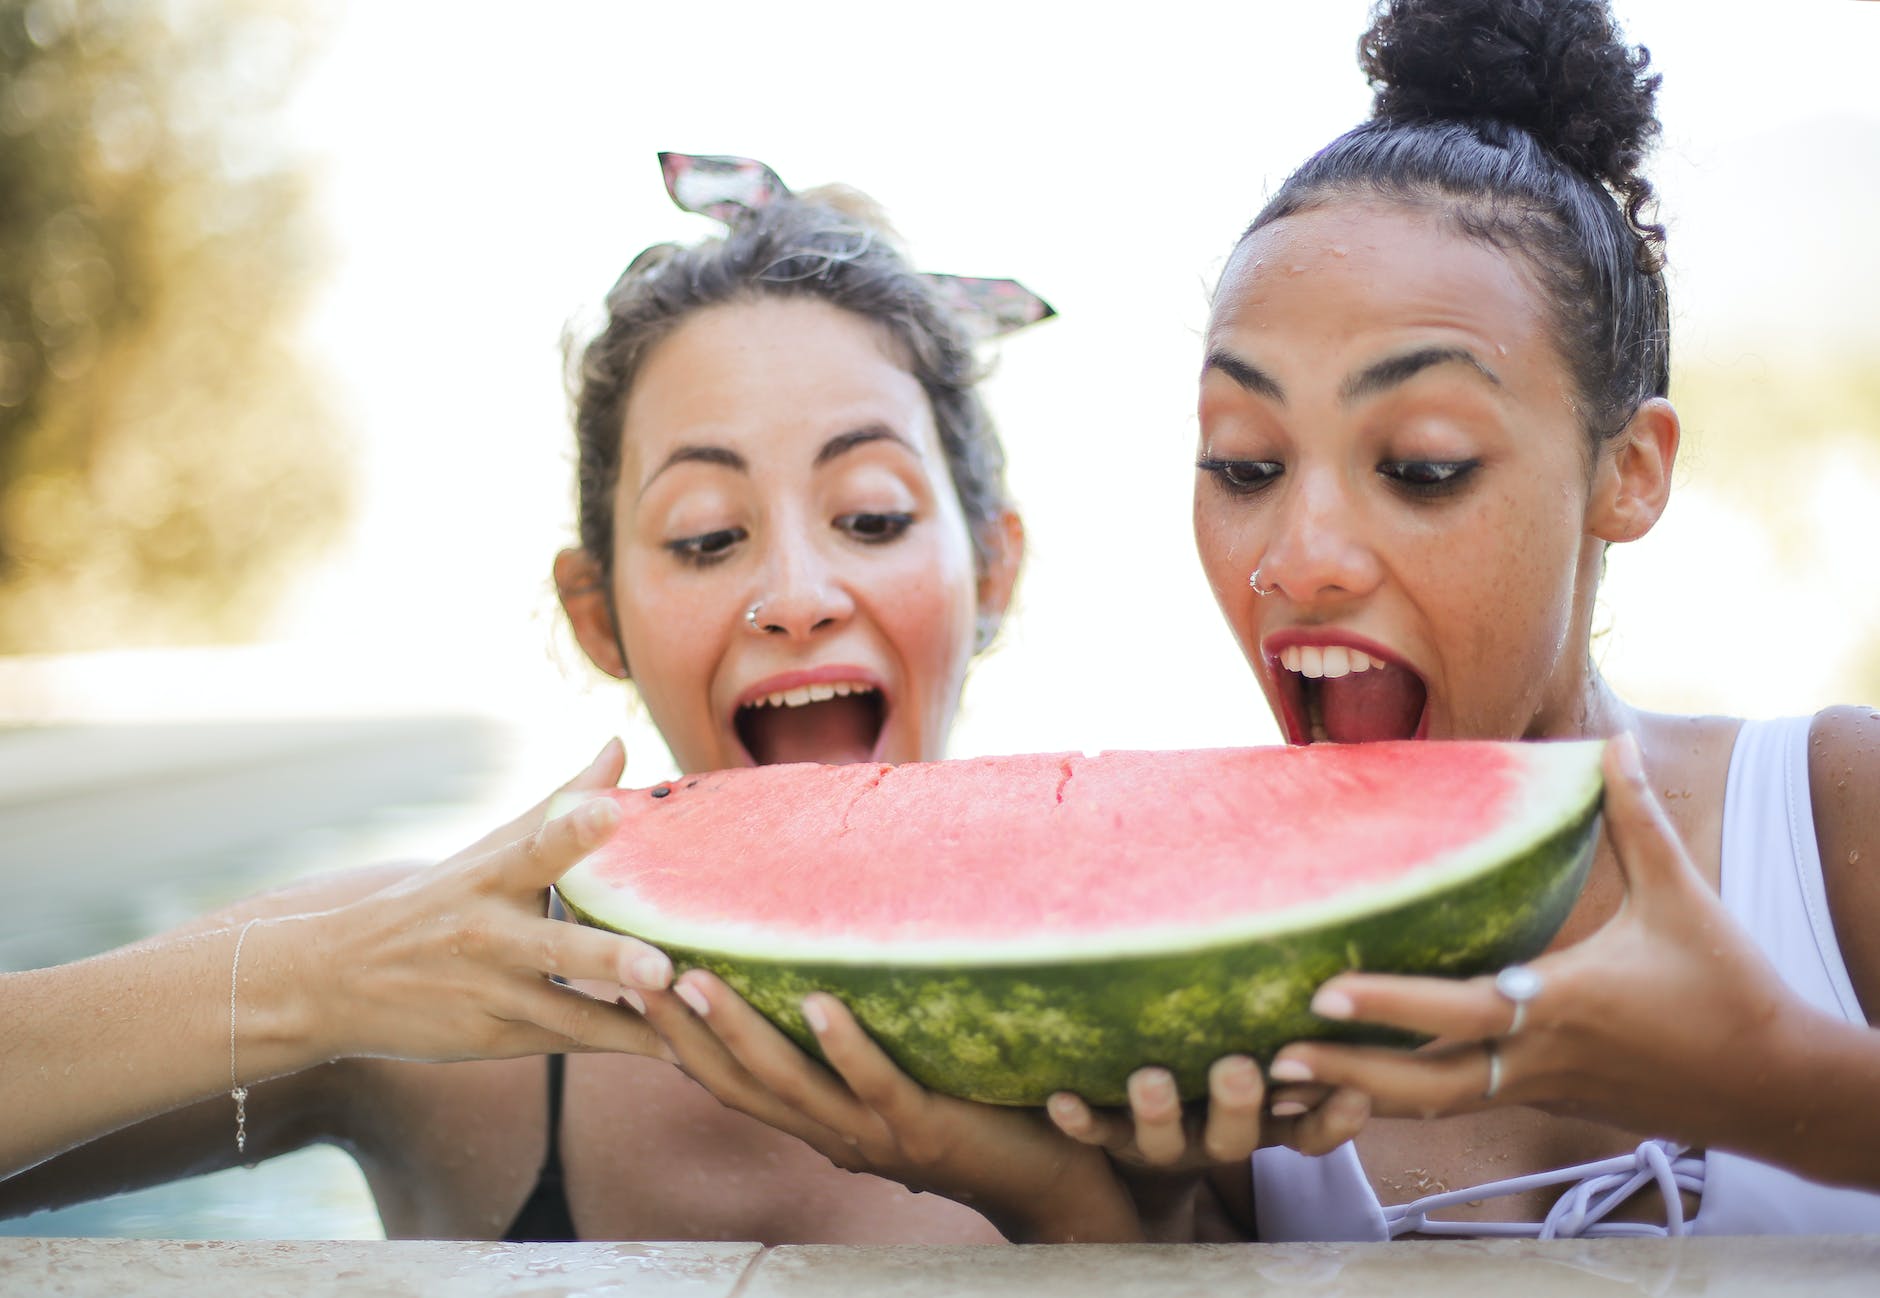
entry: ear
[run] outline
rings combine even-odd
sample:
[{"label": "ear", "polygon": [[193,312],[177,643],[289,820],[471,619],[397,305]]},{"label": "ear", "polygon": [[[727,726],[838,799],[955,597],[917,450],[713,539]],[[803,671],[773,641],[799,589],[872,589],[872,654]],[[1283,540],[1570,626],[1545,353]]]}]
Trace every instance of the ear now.
[{"label": "ear", "polygon": [[1587,520],[1587,532],[1607,542],[1633,541],[1645,535],[1656,523],[1667,505],[1681,432],[1678,416],[1668,400],[1651,397],[1638,408],[1621,433],[1600,446]]},{"label": "ear", "polygon": [[996,636],[1013,597],[1024,553],[1025,535],[1022,520],[1015,511],[1006,510],[983,526],[980,535],[986,541],[987,559],[977,585],[977,630],[976,649],[984,650]]},{"label": "ear", "polygon": [[625,679],[631,675],[621,648],[604,572],[598,560],[584,549],[573,548],[560,551],[554,560],[553,573],[559,599],[578,643],[594,665],[610,676]]}]

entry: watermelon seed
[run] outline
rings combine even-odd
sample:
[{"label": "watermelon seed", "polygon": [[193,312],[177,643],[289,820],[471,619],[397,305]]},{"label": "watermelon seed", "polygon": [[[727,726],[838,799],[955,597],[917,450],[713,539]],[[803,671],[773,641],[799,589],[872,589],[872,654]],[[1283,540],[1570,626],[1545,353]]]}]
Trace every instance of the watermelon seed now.
[{"label": "watermelon seed", "polygon": [[671,791],[670,787],[666,786],[660,786],[651,790],[651,796],[655,798],[663,798],[669,795]]}]

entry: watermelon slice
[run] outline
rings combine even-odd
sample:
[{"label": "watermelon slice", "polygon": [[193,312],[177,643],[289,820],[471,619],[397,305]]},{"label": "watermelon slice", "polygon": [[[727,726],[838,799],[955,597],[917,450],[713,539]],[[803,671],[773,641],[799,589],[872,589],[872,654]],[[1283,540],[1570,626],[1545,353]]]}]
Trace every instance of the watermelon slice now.
[{"label": "watermelon slice", "polygon": [[1469,975],[1538,953],[1576,899],[1591,857],[1601,792],[1600,743],[1404,742],[1279,748],[1020,756],[899,765],[786,765],[717,772],[617,794],[625,815],[615,837],[562,878],[557,890],[578,919],[659,944],[680,967],[709,967],[804,1045],[813,1044],[798,1007],[809,990],[835,993],[909,1074],[938,1091],[993,1102],[1032,1105],[1065,1088],[1101,1104],[1121,1102],[1128,1072],[1151,1062],[1171,1068],[1185,1096],[1204,1095],[1207,1065],[1229,1051],[1264,1057],[1302,1037],[1363,1037],[1367,1029],[1319,1020],[1306,1007],[1319,983],[1345,969]]}]

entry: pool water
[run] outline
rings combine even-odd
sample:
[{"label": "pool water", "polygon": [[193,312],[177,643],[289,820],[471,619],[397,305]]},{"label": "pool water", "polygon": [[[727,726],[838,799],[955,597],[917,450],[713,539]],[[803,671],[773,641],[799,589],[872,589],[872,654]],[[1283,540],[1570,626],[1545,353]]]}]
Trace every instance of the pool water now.
[{"label": "pool water", "polygon": [[[74,960],[141,938],[254,891],[317,872],[397,859],[440,859],[508,816],[490,806],[508,739],[501,726],[475,718],[425,717],[186,725],[66,726],[0,732],[0,970],[28,969]],[[366,1181],[350,1156],[333,1147],[312,1147],[248,1169],[237,1168],[89,1203],[0,1221],[0,1235],[85,1236],[198,1239],[370,1239],[384,1236]]]}]

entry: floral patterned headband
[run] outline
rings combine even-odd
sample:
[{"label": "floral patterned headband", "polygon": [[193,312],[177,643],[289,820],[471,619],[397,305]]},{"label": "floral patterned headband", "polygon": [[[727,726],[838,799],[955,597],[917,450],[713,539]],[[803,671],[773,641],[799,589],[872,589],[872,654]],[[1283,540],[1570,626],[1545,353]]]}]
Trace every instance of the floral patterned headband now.
[{"label": "floral patterned headband", "polygon": [[[667,190],[678,208],[733,226],[777,200],[791,196],[791,191],[769,166],[754,160],[729,156],[690,155],[663,151],[659,156]],[[922,276],[961,319],[976,341],[1001,336],[1057,314],[1052,306],[1016,281],[928,273]]]}]

